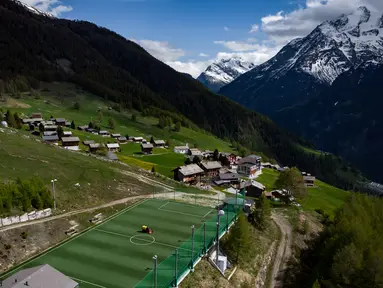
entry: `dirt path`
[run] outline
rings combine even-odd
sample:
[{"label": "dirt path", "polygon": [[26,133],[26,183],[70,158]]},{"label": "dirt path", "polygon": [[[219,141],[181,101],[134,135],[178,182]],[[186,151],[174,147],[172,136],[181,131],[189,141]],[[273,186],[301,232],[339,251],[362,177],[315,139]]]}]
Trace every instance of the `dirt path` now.
[{"label": "dirt path", "polygon": [[[0,228],[0,232],[22,227],[33,225],[38,223],[42,223],[53,220],[67,217],[82,213],[90,212],[96,210],[116,205],[125,203],[133,200],[146,199],[152,198],[154,196],[149,194],[149,195],[132,196],[124,198],[110,202],[97,206],[73,211],[40,219],[11,225],[4,227]],[[175,198],[177,199],[188,198],[194,195],[181,192],[173,192],[171,193],[163,193],[155,194],[155,198],[162,199],[171,199]],[[218,193],[220,196],[220,199],[224,199],[225,194],[219,191],[213,191],[217,193],[217,194],[213,195],[206,195],[202,194],[197,196],[199,197],[209,199],[214,201],[218,198]]]},{"label": "dirt path", "polygon": [[292,243],[292,228],[288,220],[282,215],[277,213],[273,213],[272,218],[276,224],[277,224],[281,231],[281,238],[275,260],[274,261],[272,272],[272,278],[270,282],[270,288],[278,288],[283,287],[283,275],[285,271],[287,262],[290,257],[291,257],[292,253],[291,249]]}]

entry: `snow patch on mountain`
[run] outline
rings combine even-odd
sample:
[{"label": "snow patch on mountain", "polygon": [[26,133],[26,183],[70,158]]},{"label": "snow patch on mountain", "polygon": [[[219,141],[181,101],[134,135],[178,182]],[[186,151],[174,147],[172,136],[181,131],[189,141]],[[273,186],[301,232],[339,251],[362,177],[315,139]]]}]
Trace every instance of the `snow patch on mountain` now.
[{"label": "snow patch on mountain", "polygon": [[36,8],[30,6],[22,2],[17,0],[13,0],[13,1],[26,8],[33,13],[47,17],[54,18],[56,17],[54,16],[50,13],[46,12],[44,12]]},{"label": "snow patch on mountain", "polygon": [[243,74],[256,67],[256,65],[243,59],[239,57],[235,57],[228,59],[221,59],[216,61],[207,68],[197,79],[202,83],[214,91],[218,91],[221,87],[231,82],[238,77]]},{"label": "snow patch on mountain", "polygon": [[[346,15],[342,15],[337,19],[325,22],[320,25],[306,37],[300,39],[296,39],[287,44],[277,55],[265,63],[252,70],[248,76],[246,81],[250,84],[251,80],[259,79],[262,74],[264,79],[277,79],[282,77],[292,70],[299,73],[303,72],[314,76],[319,82],[331,85],[336,78],[341,74],[353,68],[355,69],[361,66],[375,65],[383,63],[383,15],[378,13],[369,11],[366,7],[360,7],[353,13]],[[241,76],[237,81],[242,81]]]}]

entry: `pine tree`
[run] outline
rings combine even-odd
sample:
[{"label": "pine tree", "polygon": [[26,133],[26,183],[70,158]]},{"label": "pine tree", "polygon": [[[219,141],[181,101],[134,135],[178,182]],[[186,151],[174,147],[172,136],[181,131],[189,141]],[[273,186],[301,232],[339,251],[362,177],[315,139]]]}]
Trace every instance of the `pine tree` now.
[{"label": "pine tree", "polygon": [[269,221],[271,213],[270,205],[265,195],[263,194],[257,203],[255,211],[253,212],[255,217],[254,218],[255,223],[254,223],[256,227],[262,230],[264,230],[267,228],[267,224]]},{"label": "pine tree", "polygon": [[213,155],[213,159],[214,161],[218,161],[219,159],[219,153],[218,149],[215,149]]},{"label": "pine tree", "polygon": [[114,119],[113,118],[109,118],[108,120],[108,124],[111,129],[114,130],[115,128],[115,124],[116,126]]},{"label": "pine tree", "polygon": [[92,121],[90,121],[88,125],[89,128],[92,129],[94,128],[94,125]]},{"label": "pine tree", "polygon": [[155,166],[152,166],[151,172],[154,173],[156,172]]},{"label": "pine tree", "polygon": [[185,165],[189,165],[193,163],[190,159],[189,157],[187,158],[186,159],[184,163]]},{"label": "pine tree", "polygon": [[58,126],[57,129],[57,133],[60,139],[63,135],[63,128],[60,126]]},{"label": "pine tree", "polygon": [[22,127],[22,122],[20,118],[21,117],[19,117],[17,112],[14,113],[15,127],[13,128],[21,129]]},{"label": "pine tree", "polygon": [[131,121],[136,122],[137,119],[136,114],[132,114],[131,117]]},{"label": "pine tree", "polygon": [[242,261],[245,256],[249,246],[249,229],[248,222],[244,214],[240,212],[237,222],[233,226],[230,231],[227,241],[225,244],[229,255],[234,262],[238,264]]},{"label": "pine tree", "polygon": [[101,123],[102,123],[103,118],[103,114],[101,110],[98,112],[98,122]]},{"label": "pine tree", "polygon": [[320,284],[318,280],[318,278],[313,285],[312,288],[321,288]]},{"label": "pine tree", "polygon": [[[8,117],[6,114],[7,120],[7,124],[8,122],[9,127],[16,128],[17,128],[17,126],[14,116],[14,114],[10,113],[9,112]],[[7,114],[9,111],[8,109]]]},{"label": "pine tree", "polygon": [[153,136],[151,136],[150,143],[154,144],[154,140]]},{"label": "pine tree", "polygon": [[177,121],[179,122],[176,122],[175,126],[175,130],[176,132],[180,132],[181,128],[182,127],[181,122]]},{"label": "pine tree", "polygon": [[44,126],[41,122],[39,125],[39,130],[42,134],[44,131]]},{"label": "pine tree", "polygon": [[76,127],[74,122],[72,119],[71,125],[71,129],[75,129]]}]

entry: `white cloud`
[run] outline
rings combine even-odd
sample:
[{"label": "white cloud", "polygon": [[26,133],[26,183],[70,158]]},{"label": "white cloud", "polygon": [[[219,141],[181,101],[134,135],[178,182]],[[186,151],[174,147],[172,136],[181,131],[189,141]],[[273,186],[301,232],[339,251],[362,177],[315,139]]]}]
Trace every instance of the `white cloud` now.
[{"label": "white cloud", "polygon": [[259,28],[259,25],[255,24],[253,24],[249,32],[250,33],[254,33],[258,32]]},{"label": "white cloud", "polygon": [[231,50],[236,52],[251,51],[259,49],[260,45],[258,44],[253,44],[245,42],[239,41],[214,41],[214,44],[218,44],[222,45],[227,48]]},{"label": "white cloud", "polygon": [[51,14],[56,17],[61,15],[62,13],[72,11],[73,9],[71,6],[67,5],[62,5],[62,2],[58,0],[22,0],[20,1],[43,12],[46,12]]},{"label": "white cloud", "polygon": [[184,62],[180,61],[166,62],[165,63],[177,71],[187,73],[191,75],[195,78],[197,78],[209,65],[213,63],[214,59],[209,59],[211,60],[203,61],[188,61]]},{"label": "white cloud", "polygon": [[226,25],[224,28],[224,31],[229,31],[230,30]]},{"label": "white cloud", "polygon": [[139,40],[131,39],[131,41],[135,42],[141,46],[151,54],[151,55],[164,62],[173,61],[175,61],[186,54],[184,50],[170,46],[168,42],[155,41],[151,40]]},{"label": "white cloud", "polygon": [[209,57],[209,55],[204,53],[199,53],[199,56],[202,57]]}]

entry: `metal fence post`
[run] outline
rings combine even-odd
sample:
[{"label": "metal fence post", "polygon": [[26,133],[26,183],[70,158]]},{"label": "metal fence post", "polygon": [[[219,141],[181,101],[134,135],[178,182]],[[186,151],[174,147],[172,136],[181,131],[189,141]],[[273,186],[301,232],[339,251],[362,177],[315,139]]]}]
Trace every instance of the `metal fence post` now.
[{"label": "metal fence post", "polygon": [[205,255],[206,253],[206,249],[207,251],[206,246],[206,222],[204,222],[204,229],[203,227],[204,231],[204,236],[203,243],[204,246],[203,249],[204,247],[203,251]]},{"label": "metal fence post", "polygon": [[174,287],[178,287],[178,249],[176,249],[175,252],[175,281],[174,285],[175,283]]},{"label": "metal fence post", "polygon": [[195,226],[193,225],[191,226],[192,230],[192,240],[191,255],[192,253],[191,258],[191,270],[195,269],[194,268],[194,263],[193,259],[194,253],[194,230]]},{"label": "metal fence post", "polygon": [[154,266],[154,288],[157,288],[157,256],[156,254],[153,258]]}]

